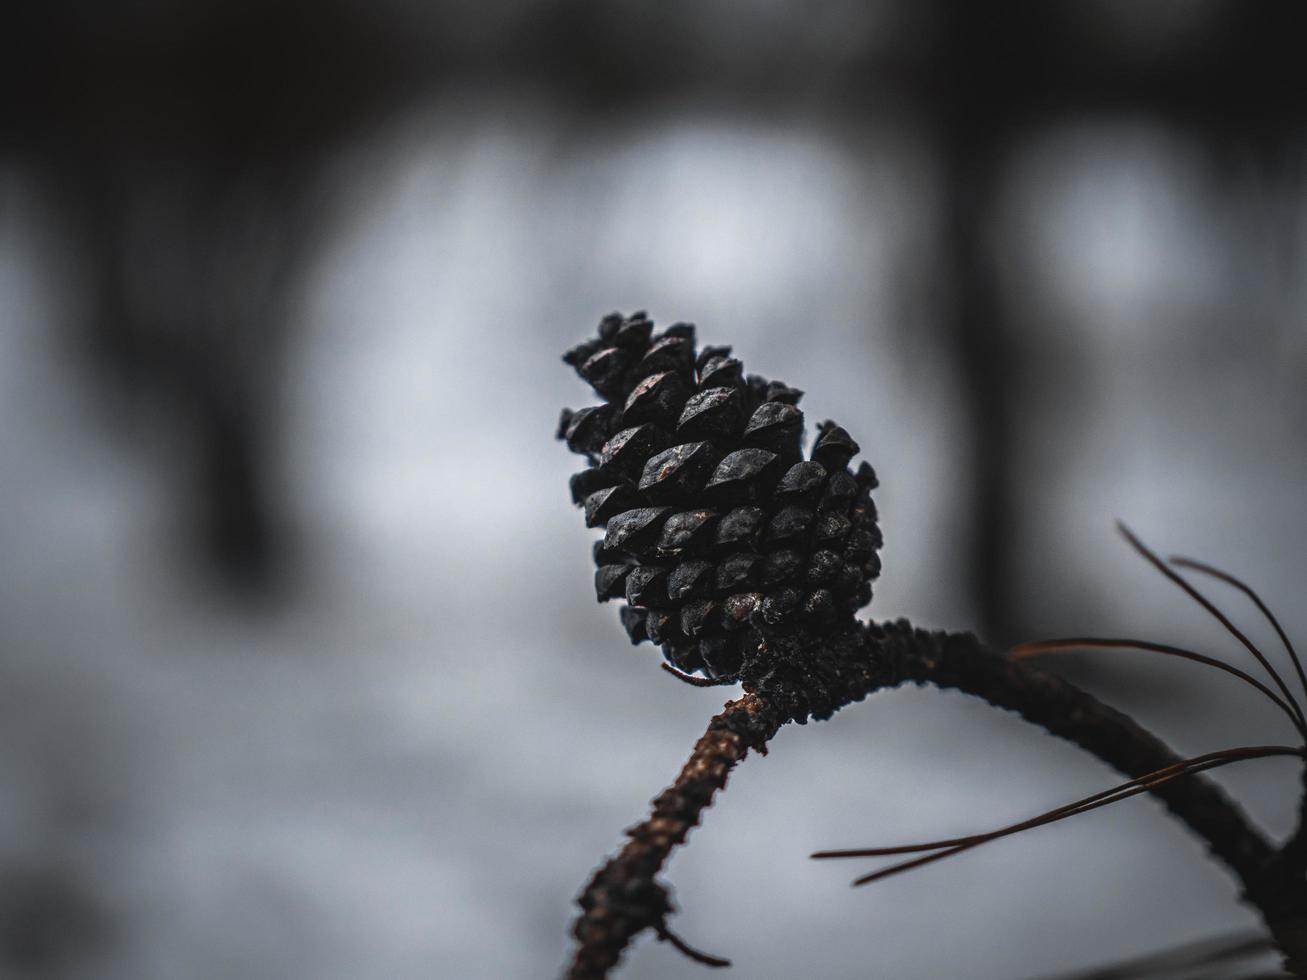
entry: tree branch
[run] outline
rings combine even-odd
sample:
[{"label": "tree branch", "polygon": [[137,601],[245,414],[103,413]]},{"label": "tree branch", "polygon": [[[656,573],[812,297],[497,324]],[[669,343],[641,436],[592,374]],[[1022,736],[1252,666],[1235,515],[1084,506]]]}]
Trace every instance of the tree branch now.
[{"label": "tree branch", "polygon": [[567,976],[576,980],[606,977],[619,960],[626,946],[645,928],[661,930],[671,907],[667,889],[654,879],[672,850],[683,842],[735,766],[754,748],[762,751],[786,719],[779,716],[755,693],[731,702],[710,723],[675,782],[654,800],[650,817],[626,833],[631,840],[593,876],[579,899],[582,912],[572,931],[579,944]]},{"label": "tree branch", "polygon": [[[878,690],[910,682],[962,691],[1006,709],[1085,750],[1132,779],[1181,761],[1179,756],[1131,719],[1056,676],[1014,663],[988,650],[971,634],[927,632],[900,621],[866,626],[859,624],[816,645],[794,637],[770,637],[765,652],[742,671],[746,694],[714,717],[675,782],[654,800],[650,817],[627,832],[629,843],[595,873],[578,900],[582,912],[572,931],[579,944],[566,976],[575,980],[606,977],[633,939],[647,927],[664,935],[671,906],[667,888],[654,880],[673,849],[683,843],[733,769],[753,749],[765,752],[767,743],[785,723],[828,718],[833,712]],[[1282,946],[1297,946],[1302,930],[1301,888],[1289,887],[1277,864],[1278,852],[1216,784],[1199,774],[1161,784],[1152,791],[1240,880],[1244,897],[1261,911]]]},{"label": "tree branch", "polygon": [[[891,624],[886,635],[906,680],[965,692],[1012,712],[1085,750],[1126,776],[1135,778],[1181,761],[1179,756],[1135,721],[1054,674],[1027,668],[988,651],[970,634],[927,633],[906,628],[906,624]],[[1240,807],[1207,777],[1194,776],[1165,783],[1152,792],[1170,811],[1204,841],[1211,852],[1236,874],[1249,898],[1264,884],[1276,850],[1250,822]]]}]

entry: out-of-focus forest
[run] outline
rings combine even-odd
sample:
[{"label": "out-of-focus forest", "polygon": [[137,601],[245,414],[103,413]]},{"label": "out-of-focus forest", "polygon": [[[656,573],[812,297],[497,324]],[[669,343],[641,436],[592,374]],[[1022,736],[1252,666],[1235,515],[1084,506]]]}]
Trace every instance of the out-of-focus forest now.
[{"label": "out-of-focus forest", "polygon": [[[724,694],[676,685],[592,598],[589,538],[565,485],[576,461],[552,438],[559,408],[589,399],[558,357],[612,308],[696,322],[704,342],[733,344],[748,368],[804,388],[809,418],[839,418],[879,470],[885,568],[870,615],[976,632],[998,646],[1054,634],[1132,634],[1238,655],[1216,625],[1123,547],[1111,524],[1121,517],[1159,550],[1194,554],[1247,578],[1307,645],[1307,59],[1307,6],[1234,0],[682,2],[86,2],[55,0],[7,11],[0,58],[0,977],[489,978],[550,975],[563,961],[575,892],[676,769]],[[846,868],[808,862],[812,849],[918,840],[988,829],[1108,786],[1116,776],[1070,748],[962,696],[904,689],[880,694],[826,724],[782,733],[767,758],[750,761],[670,870],[687,940],[732,957],[740,978],[804,976],[818,950],[827,977],[1042,977],[1256,926],[1229,877],[1150,800],[1135,800],[853,893]],[[1105,652],[1049,661],[1190,754],[1287,737],[1256,694],[1193,666]],[[1273,833],[1291,827],[1298,779],[1288,762],[1267,761],[1219,775]],[[632,979],[696,974],[670,947],[644,940],[626,965]]]}]

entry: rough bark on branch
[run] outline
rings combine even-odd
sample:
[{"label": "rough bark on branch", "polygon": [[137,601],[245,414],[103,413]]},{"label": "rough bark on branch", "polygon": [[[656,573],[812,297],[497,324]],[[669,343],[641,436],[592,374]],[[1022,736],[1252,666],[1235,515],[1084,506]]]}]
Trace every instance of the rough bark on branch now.
[{"label": "rough bark on branch", "polygon": [[[989,650],[970,634],[931,632],[901,622],[857,625],[814,648],[794,638],[778,638],[742,673],[746,694],[714,717],[675,782],[654,800],[650,817],[627,832],[628,843],[596,872],[577,901],[582,910],[572,931],[578,945],[566,975],[574,980],[606,977],[626,948],[645,928],[669,939],[666,920],[671,910],[668,890],[655,879],[673,849],[683,843],[733,769],[753,749],[761,752],[784,724],[824,718],[878,690],[909,682],[962,691],[1005,709],[1084,749],[1132,779],[1181,761],[1179,756],[1131,719],[1057,676],[1010,661]],[[1199,774],[1158,785],[1152,792],[1238,877],[1245,899],[1259,909],[1293,968],[1303,942],[1302,882],[1286,879],[1277,850],[1217,785]]]}]

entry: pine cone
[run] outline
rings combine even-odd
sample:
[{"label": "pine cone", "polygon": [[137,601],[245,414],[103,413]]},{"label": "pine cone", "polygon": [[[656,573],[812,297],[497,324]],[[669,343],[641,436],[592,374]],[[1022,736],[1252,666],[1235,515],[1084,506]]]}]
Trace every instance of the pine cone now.
[{"label": "pine cone", "polygon": [[882,541],[870,492],[878,482],[866,461],[852,474],[847,465],[860,448],[844,429],[829,421],[820,424],[808,459],[802,458],[803,414],[796,406],[803,393],[780,382],[745,374],[728,347],[706,347],[696,353],[694,326],[678,322],[657,335],[644,311],[625,317],[614,312],[601,320],[598,336],[569,351],[563,359],[605,399],[605,404],[562,413],[557,436],[590,463],[570,480],[573,502],[584,507],[586,526],[607,528],[595,547],[597,599],[626,598],[620,617],[633,643],[651,639],[675,667],[725,681],[737,678],[745,659],[758,652],[768,633],[830,633],[870,601]]}]

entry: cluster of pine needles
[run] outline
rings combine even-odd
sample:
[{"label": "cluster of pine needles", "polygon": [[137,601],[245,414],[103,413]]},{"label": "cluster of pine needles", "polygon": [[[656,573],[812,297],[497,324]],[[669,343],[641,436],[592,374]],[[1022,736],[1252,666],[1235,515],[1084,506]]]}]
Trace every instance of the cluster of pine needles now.
[{"label": "cluster of pine needles", "polygon": [[817,859],[877,858],[911,854],[923,855],[889,865],[853,880],[853,886],[865,885],[966,852],[981,845],[1079,815],[1145,793],[1176,779],[1239,762],[1276,756],[1296,756],[1307,760],[1307,715],[1287,683],[1265,655],[1217,606],[1200,593],[1177,569],[1184,569],[1214,578],[1242,592],[1253,603],[1275,631],[1293,666],[1300,686],[1307,697],[1307,674],[1295,649],[1275,616],[1252,588],[1231,574],[1199,561],[1174,555],[1165,562],[1120,522],[1117,528],[1135,551],[1209,613],[1253,656],[1279,693],[1249,673],[1224,661],[1181,647],[1132,639],[1076,637],[1026,643],[1014,647],[1008,656],[1017,661],[1049,652],[1076,650],[1134,650],[1179,658],[1223,671],[1258,690],[1288,717],[1302,740],[1299,745],[1260,745],[1233,747],[1188,758],[1025,820],[983,833],[913,844],[871,848],[821,851],[810,856]]}]

